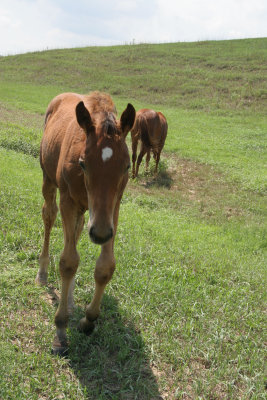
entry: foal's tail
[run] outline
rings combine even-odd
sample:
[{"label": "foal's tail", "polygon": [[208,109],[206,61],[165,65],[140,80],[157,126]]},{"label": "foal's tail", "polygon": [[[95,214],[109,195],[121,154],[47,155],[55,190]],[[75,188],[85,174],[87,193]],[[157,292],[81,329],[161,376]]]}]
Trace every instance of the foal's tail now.
[{"label": "foal's tail", "polygon": [[141,140],[147,148],[148,147],[152,147],[151,144],[149,137],[148,127],[146,118],[145,118],[142,116],[138,117],[140,118],[139,122],[141,135]]}]

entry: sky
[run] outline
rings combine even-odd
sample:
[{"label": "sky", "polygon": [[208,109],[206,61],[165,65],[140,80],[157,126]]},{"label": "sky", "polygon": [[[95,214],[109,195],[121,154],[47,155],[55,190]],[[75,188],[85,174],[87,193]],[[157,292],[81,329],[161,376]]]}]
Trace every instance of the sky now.
[{"label": "sky", "polygon": [[0,55],[8,55],[48,49],[140,43],[157,43],[248,38],[267,37],[267,0],[121,0],[0,0]]}]

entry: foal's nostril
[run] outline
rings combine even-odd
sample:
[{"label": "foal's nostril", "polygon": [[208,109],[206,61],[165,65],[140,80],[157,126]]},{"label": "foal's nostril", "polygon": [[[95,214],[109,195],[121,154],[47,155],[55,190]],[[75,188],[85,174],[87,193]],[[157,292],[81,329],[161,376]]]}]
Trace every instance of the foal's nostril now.
[{"label": "foal's nostril", "polygon": [[112,238],[113,234],[113,229],[111,228],[108,229],[104,232],[98,232],[94,226],[92,226],[89,231],[89,234],[92,241],[97,244],[103,244],[105,243]]},{"label": "foal's nostril", "polygon": [[89,231],[89,234],[92,239],[94,238],[94,227],[92,226]]}]

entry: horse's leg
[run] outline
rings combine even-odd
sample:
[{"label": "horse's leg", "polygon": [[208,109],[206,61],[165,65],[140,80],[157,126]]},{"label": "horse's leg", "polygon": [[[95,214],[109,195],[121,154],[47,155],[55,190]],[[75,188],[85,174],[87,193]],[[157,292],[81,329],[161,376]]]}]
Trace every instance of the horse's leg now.
[{"label": "horse's leg", "polygon": [[[75,287],[75,278],[74,276],[70,285],[68,297],[68,312],[71,313],[72,313],[73,310],[75,305],[73,295]],[[81,233],[83,229],[84,223],[84,216],[80,217],[82,218],[78,218],[76,228],[76,246],[79,239]]]},{"label": "horse's leg", "polygon": [[79,329],[86,334],[90,334],[94,328],[94,322],[100,314],[100,306],[101,302],[104,292],[106,286],[111,279],[115,268],[115,260],[113,252],[113,244],[111,239],[107,244],[103,245],[101,251],[100,255],[96,262],[95,273],[94,272],[95,284],[95,290],[93,298],[91,302],[86,309],[86,317],[82,318],[80,322]]},{"label": "horse's leg", "polygon": [[66,353],[68,347],[67,342],[66,330],[68,322],[69,313],[68,304],[69,300],[73,300],[72,294],[74,286],[74,279],[79,263],[79,255],[76,249],[76,245],[83,221],[83,213],[77,210],[70,198],[61,196],[60,207],[64,231],[64,248],[60,258],[59,267],[61,278],[61,293],[60,302],[55,317],[56,330],[57,334],[54,340],[52,349],[53,353],[62,355]]},{"label": "horse's leg", "polygon": [[146,170],[148,170],[150,158],[150,147],[147,152],[146,159]]},{"label": "horse's leg", "polygon": [[137,155],[138,139],[138,137],[132,134],[132,176],[134,179],[135,175],[135,166]]},{"label": "horse's leg", "polygon": [[95,290],[93,298],[91,302],[86,309],[86,316],[80,320],[79,329],[86,334],[90,334],[94,328],[94,322],[98,317],[100,313],[100,308],[101,302],[104,292],[106,286],[111,279],[115,269],[115,261],[113,248],[114,246],[114,240],[116,232],[118,220],[119,211],[120,203],[120,199],[116,206],[114,214],[114,235],[112,239],[101,247],[101,254],[97,260],[96,265],[94,276],[95,280]]},{"label": "horse's leg", "polygon": [[156,174],[158,170],[158,166],[160,159],[160,149],[156,154],[155,161],[156,159],[155,172]]},{"label": "horse's leg", "polygon": [[42,252],[39,258],[39,269],[36,278],[36,283],[43,285],[47,284],[48,269],[49,261],[49,243],[51,230],[55,221],[58,209],[56,202],[56,192],[57,188],[48,178],[44,173],[43,181],[43,185],[42,190],[45,201],[42,210],[42,214],[44,225],[45,232],[44,233],[44,239]]},{"label": "horse's leg", "polygon": [[142,161],[143,157],[146,153],[148,150],[145,146],[143,142],[141,142],[141,148],[137,161],[136,171],[135,176],[137,177],[138,175],[139,167]]}]

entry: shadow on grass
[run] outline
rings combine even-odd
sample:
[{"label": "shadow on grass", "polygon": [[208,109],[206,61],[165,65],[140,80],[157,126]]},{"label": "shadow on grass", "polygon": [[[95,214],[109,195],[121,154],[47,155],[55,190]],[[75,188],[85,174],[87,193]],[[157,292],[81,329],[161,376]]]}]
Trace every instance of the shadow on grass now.
[{"label": "shadow on grass", "polygon": [[143,182],[143,186],[147,188],[154,187],[159,187],[157,188],[163,187],[169,189],[172,187],[173,183],[174,182],[170,172],[168,170],[168,166],[166,162],[164,161],[160,161],[158,169],[158,173],[156,174],[155,175],[154,171],[145,172],[144,178],[142,180],[146,178],[145,182]]},{"label": "shadow on grass", "polygon": [[[78,322],[84,315],[84,311],[80,307],[76,307],[73,315],[70,320],[68,332],[69,344],[69,352],[68,357],[70,366],[79,380],[88,400],[102,400],[107,399],[130,400],[135,399],[158,400],[163,399],[160,395],[155,377],[151,369],[148,356],[145,349],[145,344],[140,333],[131,321],[122,319],[116,300],[112,296],[104,295],[102,303],[102,313],[96,322],[96,326],[94,331],[89,337],[77,331]],[[49,292],[53,297],[55,306],[58,300],[57,296],[50,287]]]}]

